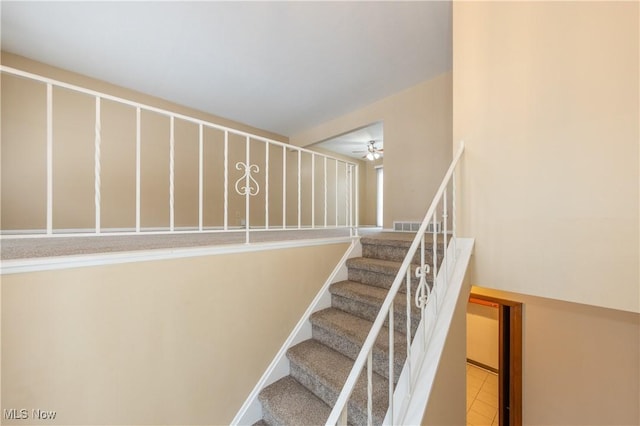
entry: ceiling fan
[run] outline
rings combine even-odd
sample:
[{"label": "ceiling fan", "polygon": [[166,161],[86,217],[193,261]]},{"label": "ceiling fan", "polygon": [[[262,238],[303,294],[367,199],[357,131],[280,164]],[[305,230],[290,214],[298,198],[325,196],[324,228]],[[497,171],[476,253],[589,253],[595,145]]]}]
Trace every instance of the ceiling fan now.
[{"label": "ceiling fan", "polygon": [[371,161],[373,161],[379,159],[382,155],[384,150],[381,148],[377,148],[375,145],[376,141],[371,139],[368,143],[366,151],[361,151],[363,150],[357,151],[353,151],[353,153],[362,153],[364,152],[366,154],[361,158],[365,158]]}]

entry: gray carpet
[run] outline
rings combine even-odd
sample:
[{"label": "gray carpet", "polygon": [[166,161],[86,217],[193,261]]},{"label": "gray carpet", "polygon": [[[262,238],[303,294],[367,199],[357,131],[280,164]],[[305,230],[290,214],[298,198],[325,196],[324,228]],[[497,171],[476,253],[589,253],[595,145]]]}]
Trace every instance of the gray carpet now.
[{"label": "gray carpet", "polygon": [[[287,351],[290,367],[290,374],[263,389],[258,397],[262,405],[263,419],[254,425],[321,425],[325,423],[346,380],[387,294],[390,283],[398,272],[401,263],[396,260],[409,247],[414,235],[404,234],[382,233],[361,238],[366,257],[351,259],[347,262],[349,280],[331,284],[332,307],[314,313],[310,318],[312,329],[312,339],[299,343]],[[397,296],[393,331],[383,326],[373,348],[373,373],[372,377],[373,425],[381,425],[388,407],[389,365],[389,334],[394,338],[394,369],[392,379],[397,384],[407,353],[407,340],[406,295],[400,292]],[[367,425],[367,386],[365,369],[361,374],[349,401],[348,420],[349,425]],[[411,333],[414,333],[420,317],[417,308],[411,308]]]},{"label": "gray carpet", "polygon": [[[245,243],[245,231],[233,231],[231,232],[215,232],[180,234],[161,234],[147,235],[143,234],[123,236],[119,235],[60,237],[17,238],[5,237],[0,241],[0,260],[7,260],[117,252],[143,250],[230,245],[241,244]],[[252,232],[249,239],[253,243],[261,243],[294,240],[336,238],[349,237],[350,233],[349,229],[334,229],[283,230],[261,231]],[[365,234],[380,231],[375,228],[363,228],[360,232]]]}]

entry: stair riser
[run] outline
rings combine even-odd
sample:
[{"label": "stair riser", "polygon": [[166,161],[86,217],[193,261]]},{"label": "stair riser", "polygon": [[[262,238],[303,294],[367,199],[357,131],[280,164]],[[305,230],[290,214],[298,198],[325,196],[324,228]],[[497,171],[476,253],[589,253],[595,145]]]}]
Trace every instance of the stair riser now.
[{"label": "stair riser", "polygon": [[[364,269],[358,269],[351,267],[348,270],[348,279],[351,281],[360,282],[360,283],[386,289],[390,289],[395,279],[396,275],[391,275],[383,274]],[[411,291],[414,295],[418,284],[419,279],[415,277],[415,273],[412,273],[411,279]],[[406,277],[399,289],[399,293],[406,294]],[[427,277],[427,283],[433,283],[433,277],[429,273]],[[412,272],[416,271],[412,269]]]},{"label": "stair riser", "polygon": [[[312,327],[312,335],[314,339],[354,360],[355,360],[361,350],[361,346],[343,337],[336,334],[331,331],[313,324]],[[389,359],[388,354],[384,351],[374,350],[372,358],[373,362],[373,370],[388,380],[389,378],[388,370],[389,366]],[[404,363],[404,356],[394,355],[394,383],[398,380],[400,375],[401,369]]]},{"label": "stair riser", "polygon": [[[332,306],[359,317],[373,322],[376,318],[380,309],[380,305],[372,305],[359,302],[352,299],[333,294],[332,297]],[[406,308],[403,306],[395,305],[396,309],[394,312],[394,329],[399,332],[406,334]],[[415,308],[412,314],[411,329],[412,327],[412,335],[414,335],[420,319],[418,310]],[[405,295],[399,295],[396,299],[400,297],[405,298]],[[388,328],[388,319],[385,324]]]},{"label": "stair riser", "polygon": [[[404,261],[407,251],[405,247],[388,246],[373,244],[362,244],[362,256],[368,258],[380,259],[385,260],[400,262]],[[426,263],[432,264],[432,252],[431,247],[425,248],[425,259]],[[419,249],[414,255],[412,261],[415,264],[419,264],[421,255]],[[445,251],[440,246],[437,252],[438,259],[440,263]]]},{"label": "stair riser", "polygon": [[278,419],[274,418],[270,410],[264,408],[264,404],[262,404],[263,406],[263,411],[262,409],[263,416],[263,420],[269,425],[280,425],[284,423]]},{"label": "stair riser", "polygon": [[[304,369],[296,364],[295,362],[291,362],[290,373],[294,378],[330,406],[333,407],[338,398],[340,389],[335,390],[323,384]],[[367,416],[366,405],[363,407],[357,404],[352,399],[349,401],[348,416],[348,423],[351,425],[367,425]],[[374,412],[373,419],[373,425],[381,425],[384,419],[382,415],[376,416]],[[374,390],[380,384],[374,383]]]}]

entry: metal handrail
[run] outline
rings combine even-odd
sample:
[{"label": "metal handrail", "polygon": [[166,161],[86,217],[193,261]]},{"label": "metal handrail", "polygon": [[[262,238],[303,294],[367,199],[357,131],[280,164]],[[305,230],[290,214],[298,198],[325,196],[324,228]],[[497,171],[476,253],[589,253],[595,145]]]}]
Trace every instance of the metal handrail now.
[{"label": "metal handrail", "polygon": [[[373,347],[386,320],[389,319],[389,400],[388,415],[393,424],[394,362],[393,327],[394,315],[393,310],[394,300],[405,278],[407,283],[407,338],[409,343],[411,326],[410,321],[410,266],[413,258],[419,246],[421,247],[421,265],[415,275],[420,278],[420,285],[416,294],[416,301],[422,312],[421,320],[426,333],[425,316],[425,309],[433,304],[427,305],[427,297],[432,291],[426,282],[426,275],[432,270],[435,286],[437,274],[437,245],[435,228],[437,209],[440,201],[444,199],[444,237],[446,242],[447,234],[447,198],[446,191],[450,181],[453,181],[453,209],[454,219],[452,224],[453,240],[455,245],[456,230],[455,221],[455,177],[454,172],[464,151],[464,145],[462,141],[460,147],[455,155],[407,253],[384,301],[367,337],[364,342],[350,373],[326,423],[327,425],[346,424],[347,418],[348,402],[363,369],[367,364],[368,390],[368,424],[372,424],[371,369]],[[434,221],[433,268],[425,264],[425,256],[424,237],[429,224]],[[407,362],[410,370],[411,355],[407,352]],[[409,386],[413,386],[413,377],[409,377]],[[444,271],[445,275],[449,268],[445,267]],[[408,343],[407,347],[409,352],[411,347]],[[425,345],[427,344],[425,335]]]},{"label": "metal handrail", "polygon": [[[46,172],[46,229],[42,232],[19,235],[23,237],[78,236],[95,235],[124,235],[146,233],[141,224],[141,131],[141,111],[149,111],[168,117],[170,121],[169,150],[169,217],[168,230],[153,233],[220,232],[238,230],[229,225],[229,187],[233,185],[229,180],[229,135],[244,137],[245,149],[245,161],[236,163],[235,168],[245,173],[235,183],[236,194],[245,197],[245,226],[246,240],[248,244],[251,224],[249,219],[250,199],[260,191],[254,175],[260,169],[254,164],[250,164],[250,141],[265,143],[265,229],[269,231],[269,147],[276,146],[282,148],[282,211],[282,225],[273,225],[272,230],[292,229],[286,221],[286,151],[297,151],[297,229],[308,229],[302,226],[301,175],[301,159],[303,153],[311,155],[313,174],[311,178],[312,192],[311,229],[340,228],[350,228],[351,235],[357,235],[358,219],[358,164],[305,148],[293,145],[176,112],[75,85],[0,64],[0,72],[40,82],[46,84],[46,104],[47,118],[46,143],[47,149]],[[94,177],[95,227],[89,232],[54,233],[53,216],[53,86],[95,97]],[[136,108],[136,181],[135,230],[122,232],[111,230],[104,233],[101,224],[101,175],[102,171],[101,150],[102,138],[101,105],[103,99]],[[174,222],[175,204],[175,154],[174,123],[176,119],[196,124],[199,131],[198,152],[198,221],[197,230],[177,229]],[[203,225],[203,128],[217,129],[224,132],[224,218],[222,230],[212,231]],[[315,211],[316,172],[315,167],[316,158],[322,159],[324,166],[324,224],[316,224]],[[328,225],[327,217],[327,161],[335,162],[336,178],[335,186],[336,204],[335,226]],[[338,200],[339,184],[345,193],[344,208],[344,223],[338,223]],[[338,182],[338,165],[344,174],[344,181]]]}]

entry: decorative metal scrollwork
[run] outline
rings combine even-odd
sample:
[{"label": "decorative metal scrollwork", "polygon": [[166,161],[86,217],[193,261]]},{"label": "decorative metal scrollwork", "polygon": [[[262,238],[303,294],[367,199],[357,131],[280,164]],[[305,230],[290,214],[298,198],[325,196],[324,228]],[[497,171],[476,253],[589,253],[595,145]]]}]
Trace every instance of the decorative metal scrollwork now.
[{"label": "decorative metal scrollwork", "polygon": [[416,290],[415,299],[416,306],[421,309],[427,304],[427,301],[431,293],[431,289],[428,284],[426,278],[431,269],[429,264],[424,264],[424,265],[417,267],[415,273],[416,277],[420,279],[418,286]]},{"label": "decorative metal scrollwork", "polygon": [[[259,168],[257,164],[248,165],[242,162],[238,162],[235,166],[237,170],[244,170],[244,174],[237,180],[235,184],[235,188],[236,192],[240,195],[245,195],[254,196],[259,193],[259,186],[258,182],[254,179],[251,173],[259,173]],[[246,185],[247,181],[247,175],[248,177],[248,186]],[[245,185],[241,186],[244,181]],[[253,186],[255,183],[255,187]]]}]

